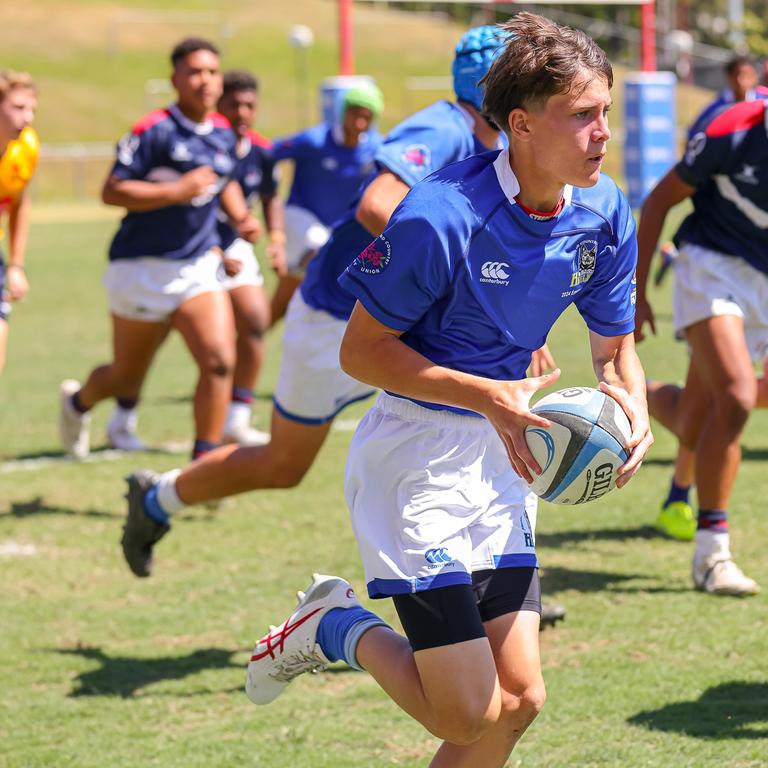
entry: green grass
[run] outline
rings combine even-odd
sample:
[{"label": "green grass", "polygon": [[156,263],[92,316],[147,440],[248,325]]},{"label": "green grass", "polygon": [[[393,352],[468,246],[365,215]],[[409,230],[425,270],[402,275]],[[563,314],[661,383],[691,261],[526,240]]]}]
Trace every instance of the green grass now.
[{"label": "green grass", "polygon": [[[362,574],[342,495],[342,468],[350,434],[335,431],[302,486],[292,491],[255,493],[225,502],[217,513],[195,508],[181,515],[160,547],[156,575],[145,582],[131,577],[119,553],[124,474],[141,464],[164,470],[187,460],[163,453],[0,473],[0,544],[34,545],[35,556],[0,556],[0,673],[4,694],[0,703],[0,766],[6,768],[135,766],[289,766],[320,768],[426,765],[435,742],[388,700],[367,676],[342,669],[299,680],[272,706],[255,709],[241,691],[248,651],[256,636],[291,607],[292,591],[307,584],[310,571],[340,572],[362,590]],[[546,596],[568,606],[567,622],[540,637],[549,702],[509,764],[545,768],[581,766],[764,766],[768,711],[764,640],[768,624],[768,606],[764,595],[744,601],[706,597],[691,591],[688,572],[691,547],[658,538],[650,528],[670,474],[674,443],[660,427],[649,460],[630,486],[580,510],[541,505],[538,538]],[[56,388],[61,377],[82,375],[109,354],[108,318],[99,278],[113,221],[56,220],[55,211],[39,211],[31,236],[29,266],[33,292],[13,315],[8,366],[0,382],[0,460],[56,454]],[[733,502],[733,545],[744,570],[766,584],[764,499],[768,493],[766,413],[755,413],[744,436],[745,458]],[[190,437],[193,369],[182,346],[173,337],[161,352],[149,380],[142,409],[141,434],[155,444]],[[585,329],[576,314],[568,313],[557,325],[551,343],[567,384],[592,382]],[[685,349],[671,341],[668,287],[657,296],[661,333],[640,348],[650,376],[679,380],[685,368]],[[258,409],[263,424],[279,360],[280,334],[273,334]],[[93,436],[100,442],[109,406],[97,408]],[[373,606],[395,622],[388,602]]]}]

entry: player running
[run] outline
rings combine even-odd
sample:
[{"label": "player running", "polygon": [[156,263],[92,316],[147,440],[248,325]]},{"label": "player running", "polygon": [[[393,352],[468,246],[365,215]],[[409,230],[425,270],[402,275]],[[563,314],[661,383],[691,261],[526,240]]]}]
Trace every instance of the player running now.
[{"label": "player running", "polygon": [[178,94],[177,104],[148,114],[119,142],[116,161],[103,187],[103,202],[128,210],[112,242],[104,282],[109,295],[113,336],[113,361],[92,370],[83,386],[71,379],[61,383],[60,437],[67,453],[77,459],[88,455],[90,410],[97,402],[114,396],[119,406],[108,426],[108,438],[115,447],[130,450],[142,449],[136,433],[136,407],[142,384],[155,353],[171,327],[180,332],[200,371],[194,399],[195,439],[193,455],[200,455],[219,443],[231,393],[234,362],[234,325],[230,301],[217,278],[223,262],[217,246],[216,218],[220,197],[227,196],[226,208],[242,236],[253,237],[258,224],[248,211],[237,183],[228,183],[236,164],[235,136],[227,120],[211,113],[223,89],[217,49],[210,41],[189,37],[172,50],[172,83]]},{"label": "player running", "polygon": [[307,473],[327,436],[336,415],[347,405],[372,395],[375,388],[351,377],[339,367],[339,347],[356,298],[336,282],[348,264],[383,230],[391,214],[411,186],[444,165],[499,146],[499,130],[481,114],[482,90],[478,85],[498,50],[496,27],[480,27],[469,31],[458,44],[453,68],[456,102],[440,101],[405,120],[391,132],[376,154],[377,169],[359,198],[337,225],[329,241],[309,263],[305,280],[292,299],[286,318],[282,364],[274,396],[270,444],[251,447],[222,446],[183,470],[171,470],[160,475],[144,469],[128,477],[128,513],[122,540],[123,553],[132,571],[139,576],[151,575],[153,545],[169,531],[171,517],[186,505],[197,504],[256,489],[295,487]]},{"label": "player running", "polygon": [[348,212],[363,182],[371,173],[382,138],[372,124],[380,117],[384,106],[383,95],[374,83],[362,82],[345,93],[337,119],[332,125],[322,123],[292,136],[275,140],[273,151],[277,161],[290,160],[294,163],[293,179],[285,210],[286,228],[286,250],[289,273],[281,276],[272,301],[272,323],[283,317],[290,299],[300,283],[308,262],[327,241],[333,224]]},{"label": "player running", "polygon": [[[39,153],[39,144],[36,133],[31,127],[37,103],[36,89],[33,79],[28,73],[2,69],[0,73],[0,221],[7,212],[8,224],[9,261],[6,265],[0,249],[0,374],[3,370],[8,336],[8,319],[12,302],[21,301],[28,294],[29,286],[25,271],[25,256],[31,204],[26,188],[33,175]],[[4,233],[0,226],[0,243]]]},{"label": "player running", "polygon": [[641,339],[645,322],[655,331],[653,311],[646,297],[646,284],[652,255],[670,208],[691,197],[694,211],[685,219],[674,237],[680,252],[675,266],[674,317],[675,331],[684,334],[692,354],[685,392],[674,405],[676,414],[666,405],[661,419],[691,452],[695,451],[695,479],[699,508],[696,522],[693,579],[696,588],[713,594],[748,595],[759,591],[755,581],[744,575],[732,559],[729,543],[728,504],[740,463],[739,439],[758,394],[757,378],[751,361],[762,361],[768,353],[768,184],[768,104],[763,100],[738,103],[717,115],[691,138],[682,160],[658,184],[644,203],[639,228],[637,335]]},{"label": "player running", "polygon": [[248,669],[246,693],[258,705],[274,700],[297,675],[340,659],[369,673],[397,704],[443,742],[430,766],[501,768],[545,702],[538,643],[539,586],[534,537],[536,501],[524,482],[540,471],[524,440],[525,425],[550,423],[528,411],[531,395],[556,381],[560,372],[525,380],[532,352],[541,346],[554,322],[571,303],[576,305],[589,327],[593,364],[601,389],[617,399],[632,419],[631,457],[619,471],[618,485],[623,487],[639,466],[652,439],[646,410],[643,372],[633,344],[635,225],[629,205],[613,181],[599,174],[607,140],[612,71],[603,51],[586,35],[523,12],[504,27],[505,46],[486,77],[483,111],[508,134],[509,150],[490,152],[447,166],[415,186],[395,212],[385,230],[348,268],[339,282],[358,299],[341,348],[342,366],[353,376],[385,391],[354,433],[344,487],[372,598],[393,597],[405,638],[359,604],[348,581],[332,576],[316,576],[291,616],[256,643]]}]

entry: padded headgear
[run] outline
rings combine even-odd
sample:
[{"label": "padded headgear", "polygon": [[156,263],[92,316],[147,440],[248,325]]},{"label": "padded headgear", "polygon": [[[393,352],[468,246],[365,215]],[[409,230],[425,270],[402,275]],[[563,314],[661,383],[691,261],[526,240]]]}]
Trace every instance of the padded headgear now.
[{"label": "padded headgear", "polygon": [[473,104],[480,111],[483,98],[483,89],[477,84],[485,75],[505,42],[505,35],[502,29],[495,25],[487,25],[473,28],[466,32],[457,44],[452,69],[454,89],[457,99]]}]

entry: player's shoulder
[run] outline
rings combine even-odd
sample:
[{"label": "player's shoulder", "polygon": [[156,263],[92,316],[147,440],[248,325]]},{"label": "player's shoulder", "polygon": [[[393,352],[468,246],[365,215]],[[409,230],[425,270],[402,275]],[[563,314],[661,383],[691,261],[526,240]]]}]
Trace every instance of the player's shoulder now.
[{"label": "player's shoulder", "polygon": [[134,123],[130,132],[136,136],[140,136],[156,126],[170,119],[170,114],[169,110],[164,108],[154,110],[146,114]]},{"label": "player's shoulder", "polygon": [[394,128],[388,137],[400,132],[420,130],[438,133],[446,131],[453,132],[457,131],[466,132],[468,125],[460,108],[456,105],[445,100],[440,100],[411,115]]},{"label": "player's shoulder", "polygon": [[253,146],[268,150],[272,149],[273,145],[272,141],[258,132],[250,128],[247,133],[247,137]]},{"label": "player's shoulder", "polygon": [[209,114],[209,119],[212,124],[214,128],[219,129],[232,130],[232,126],[230,121],[222,114],[218,112],[214,112]]},{"label": "player's shoulder", "polygon": [[718,138],[749,130],[760,124],[764,119],[766,104],[762,98],[751,101],[737,103],[717,113],[703,128],[707,138]]},{"label": "player's shoulder", "polygon": [[618,216],[626,217],[631,215],[631,210],[628,201],[616,182],[605,173],[601,173],[597,183],[590,187],[579,188],[575,187],[571,188],[571,203],[596,219],[606,222],[613,228]]}]

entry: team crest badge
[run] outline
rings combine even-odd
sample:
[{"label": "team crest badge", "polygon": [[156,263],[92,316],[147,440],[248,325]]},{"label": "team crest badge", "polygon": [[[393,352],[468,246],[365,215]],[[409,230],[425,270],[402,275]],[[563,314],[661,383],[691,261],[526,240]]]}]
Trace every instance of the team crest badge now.
[{"label": "team crest badge", "polygon": [[578,245],[577,256],[577,271],[572,274],[570,287],[573,288],[584,283],[588,282],[594,272],[596,266],[597,248],[597,240],[582,240]]},{"label": "team crest badge", "polygon": [[423,169],[429,166],[431,162],[431,154],[429,148],[422,144],[415,144],[407,147],[402,155],[402,159],[409,165],[417,169]]},{"label": "team crest badge", "polygon": [[391,256],[391,244],[382,234],[368,246],[358,256],[356,260],[357,267],[362,273],[372,275],[380,274],[388,266]]}]

